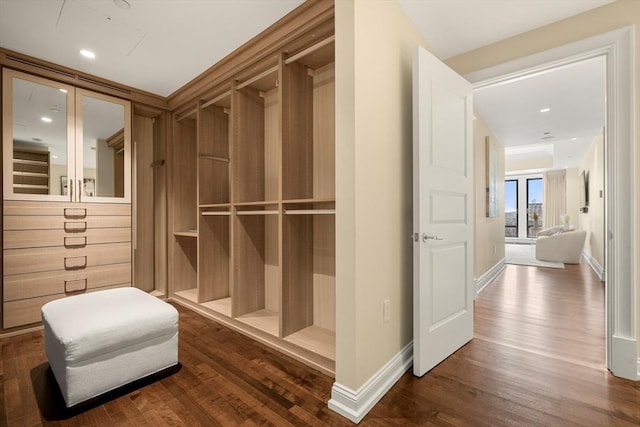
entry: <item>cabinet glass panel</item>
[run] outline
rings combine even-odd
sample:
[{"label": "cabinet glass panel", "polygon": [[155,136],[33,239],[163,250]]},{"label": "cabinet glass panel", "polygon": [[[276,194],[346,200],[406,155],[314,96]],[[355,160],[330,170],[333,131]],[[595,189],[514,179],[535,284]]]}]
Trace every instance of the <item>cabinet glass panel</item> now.
[{"label": "cabinet glass panel", "polygon": [[69,190],[67,179],[73,161],[68,141],[73,141],[73,136],[68,133],[73,130],[69,125],[73,116],[72,106],[69,102],[73,89],[67,86],[29,76],[24,77],[19,73],[5,69],[4,83],[5,97],[5,122],[11,122],[11,132],[6,132],[4,142],[5,198],[9,198],[13,195],[21,195],[17,197],[42,197],[46,195],[62,196],[68,194]]},{"label": "cabinet glass panel", "polygon": [[125,108],[123,104],[109,101],[98,97],[82,95],[82,123],[83,189],[82,197],[124,197],[125,179]]}]

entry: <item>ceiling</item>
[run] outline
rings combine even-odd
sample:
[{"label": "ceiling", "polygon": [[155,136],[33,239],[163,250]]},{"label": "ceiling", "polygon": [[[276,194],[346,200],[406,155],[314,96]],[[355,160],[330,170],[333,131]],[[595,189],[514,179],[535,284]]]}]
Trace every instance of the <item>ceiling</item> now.
[{"label": "ceiling", "polygon": [[[169,95],[301,4],[304,0],[126,0],[130,5],[129,10],[118,7],[124,1],[102,0],[0,0],[0,46],[6,48],[163,96]],[[79,55],[80,49],[89,49],[97,55],[92,61]]]},{"label": "ceiling", "polygon": [[[505,147],[507,159],[516,161],[551,156],[553,160],[553,168],[578,167],[581,160],[605,124],[606,76],[606,64],[604,55],[520,79],[506,82],[474,91],[474,108]],[[542,112],[546,108],[551,110]]]},{"label": "ceiling", "polygon": [[[302,0],[0,0],[0,46],[163,96],[169,95],[257,34],[301,4]],[[554,76],[540,76],[516,83],[484,89],[475,95],[477,110],[506,146],[541,143],[540,134],[549,131],[554,135],[554,156],[581,146],[600,125],[593,117],[602,117],[603,102],[583,102],[585,98],[593,99],[593,91],[599,91],[590,83],[601,78],[597,66],[576,65],[579,69],[560,72]],[[398,0],[436,54],[443,59],[451,57],[614,1],[608,0]],[[86,59],[79,54],[80,48],[95,51],[96,59]],[[552,111],[543,117],[536,112],[544,105],[552,106]],[[566,153],[559,161],[567,163],[580,153]],[[518,157],[536,154],[521,152]]]}]

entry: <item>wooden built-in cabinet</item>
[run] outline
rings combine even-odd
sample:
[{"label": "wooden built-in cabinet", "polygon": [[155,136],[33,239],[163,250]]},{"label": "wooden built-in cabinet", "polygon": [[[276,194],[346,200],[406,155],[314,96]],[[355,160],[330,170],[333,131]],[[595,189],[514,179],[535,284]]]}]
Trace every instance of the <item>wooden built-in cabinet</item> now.
[{"label": "wooden built-in cabinet", "polygon": [[70,295],[115,287],[132,286],[131,150],[131,105],[129,101],[3,67],[2,71],[3,163],[2,229],[2,332],[11,332],[39,323],[42,304]]},{"label": "wooden built-in cabinet", "polygon": [[170,269],[170,297],[329,373],[334,372],[335,350],[335,143],[334,44],[331,38],[299,47],[297,52],[268,58],[248,70],[240,70],[236,76],[174,114],[172,149],[172,183]]},{"label": "wooden built-in cabinet", "polygon": [[4,201],[3,210],[3,330],[40,322],[40,308],[47,302],[70,295],[116,287],[131,286],[131,213],[129,204],[100,204],[22,201]]}]

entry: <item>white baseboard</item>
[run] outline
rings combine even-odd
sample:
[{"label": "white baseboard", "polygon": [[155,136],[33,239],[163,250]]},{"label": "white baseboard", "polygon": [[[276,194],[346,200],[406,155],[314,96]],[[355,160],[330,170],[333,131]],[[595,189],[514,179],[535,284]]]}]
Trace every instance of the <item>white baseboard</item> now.
[{"label": "white baseboard", "polygon": [[329,408],[355,423],[359,423],[374,406],[411,366],[413,361],[413,341],[411,341],[383,367],[366,382],[356,392],[335,382],[332,388],[332,397],[328,404]]},{"label": "white baseboard", "polygon": [[640,370],[638,354],[637,351],[637,342],[635,339],[631,339],[614,335],[612,338],[613,351],[611,369],[613,374],[618,377],[636,381],[640,378],[639,374]]},{"label": "white baseboard", "polygon": [[582,255],[585,260],[596,274],[599,277],[600,281],[605,281],[605,271],[603,267],[588,253],[585,251],[583,251]]},{"label": "white baseboard", "polygon": [[477,298],[482,291],[506,268],[506,260],[507,259],[503,258],[481,276],[475,279],[475,284],[476,294],[475,298]]}]

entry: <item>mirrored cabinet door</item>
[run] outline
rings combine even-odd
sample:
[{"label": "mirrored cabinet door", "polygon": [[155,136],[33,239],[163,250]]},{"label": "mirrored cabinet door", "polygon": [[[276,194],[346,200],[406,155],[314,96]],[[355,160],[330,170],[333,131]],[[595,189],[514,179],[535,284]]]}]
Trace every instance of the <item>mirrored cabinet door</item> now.
[{"label": "mirrored cabinet door", "polygon": [[84,201],[123,201],[130,201],[131,175],[131,145],[130,124],[131,112],[129,102],[115,98],[79,89],[76,89],[76,105],[77,115],[76,146],[77,152],[76,157],[82,159],[82,168],[78,165],[76,169],[76,179],[79,190],[79,197]]},{"label": "mirrored cabinet door", "polygon": [[30,200],[38,199],[71,201],[72,196],[69,181],[69,177],[74,175],[75,166],[74,139],[74,88],[70,86],[4,68],[3,75],[3,153],[4,198]]},{"label": "mirrored cabinet door", "polygon": [[88,91],[8,69],[3,69],[3,123],[8,124],[3,126],[3,164],[4,200],[39,200],[81,202],[129,203],[131,199],[131,106],[129,101]]}]

